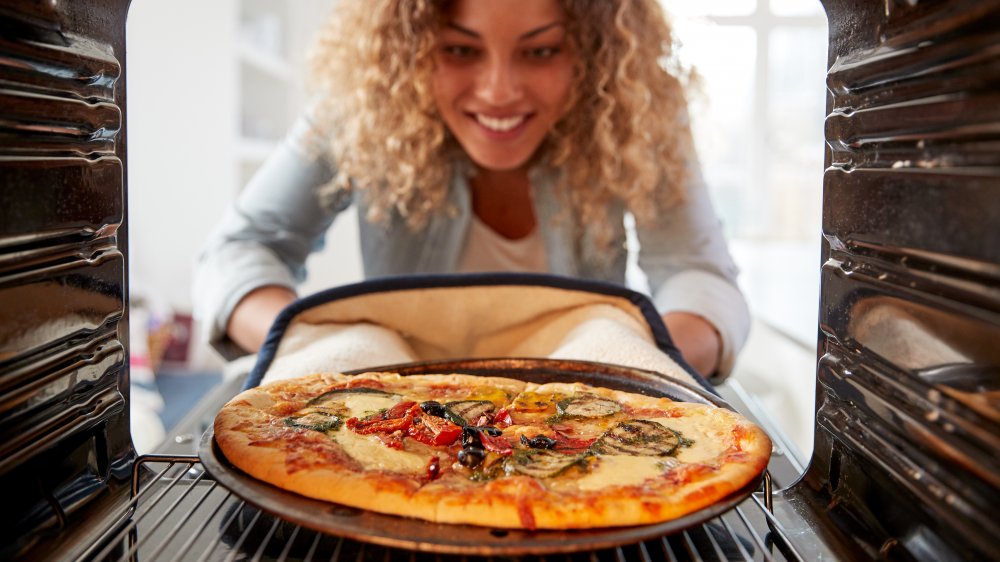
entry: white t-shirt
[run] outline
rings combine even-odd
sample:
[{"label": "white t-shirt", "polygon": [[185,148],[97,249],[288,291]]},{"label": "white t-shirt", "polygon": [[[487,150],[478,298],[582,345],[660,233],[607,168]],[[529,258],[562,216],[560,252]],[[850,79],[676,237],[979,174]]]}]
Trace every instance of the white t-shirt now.
[{"label": "white t-shirt", "polygon": [[540,231],[536,226],[527,236],[514,240],[509,239],[501,235],[484,223],[473,212],[465,245],[458,263],[458,271],[464,272],[515,271],[545,273],[549,270]]}]

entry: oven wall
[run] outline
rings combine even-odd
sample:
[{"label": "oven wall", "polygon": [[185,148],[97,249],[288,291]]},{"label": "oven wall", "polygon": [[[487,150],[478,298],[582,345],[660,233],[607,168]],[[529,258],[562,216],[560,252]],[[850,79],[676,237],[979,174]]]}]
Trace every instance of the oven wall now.
[{"label": "oven wall", "polygon": [[132,457],[128,415],[127,230],[125,188],[124,29],[128,0],[44,1],[6,1],[0,8],[0,317],[0,486],[4,491],[4,505],[0,513],[0,559],[22,552],[73,523],[80,509],[121,484],[128,476]]},{"label": "oven wall", "polygon": [[1000,49],[1000,1],[886,1],[827,0],[830,34],[826,163],[823,205],[823,254],[815,450],[807,480],[825,503],[820,509],[874,556],[984,559],[993,554],[1000,531],[994,512],[1000,498],[1000,288]]}]

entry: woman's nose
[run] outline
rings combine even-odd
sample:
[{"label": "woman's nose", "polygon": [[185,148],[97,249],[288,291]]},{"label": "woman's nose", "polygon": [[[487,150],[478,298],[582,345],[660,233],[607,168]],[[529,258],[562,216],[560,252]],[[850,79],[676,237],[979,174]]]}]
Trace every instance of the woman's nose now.
[{"label": "woman's nose", "polygon": [[487,60],[479,76],[478,93],[481,99],[493,105],[505,105],[517,101],[523,93],[523,88],[520,75],[516,68],[509,61],[492,59]]}]

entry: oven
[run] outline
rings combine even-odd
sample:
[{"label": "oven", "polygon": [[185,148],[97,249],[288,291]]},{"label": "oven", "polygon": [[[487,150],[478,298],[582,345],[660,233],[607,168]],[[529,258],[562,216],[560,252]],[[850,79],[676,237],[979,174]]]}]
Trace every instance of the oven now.
[{"label": "oven", "polygon": [[[979,560],[1000,558],[1000,453],[1000,113],[1000,0],[827,0],[829,41],[822,250],[817,260],[822,282],[815,374],[816,385],[815,448],[805,468],[784,452],[779,434],[763,486],[732,509],[679,533],[581,548],[570,534],[563,553],[512,550],[440,549],[427,540],[403,538],[378,544],[316,532],[261,511],[213,478],[195,452],[215,410],[238,390],[234,381],[215,389],[182,424],[174,452],[137,456],[129,433],[127,145],[124,32],[129,0],[20,0],[0,5],[0,420],[1,558],[32,560],[732,560]],[[768,414],[748,395],[730,389],[722,394],[734,407],[769,427]]]}]

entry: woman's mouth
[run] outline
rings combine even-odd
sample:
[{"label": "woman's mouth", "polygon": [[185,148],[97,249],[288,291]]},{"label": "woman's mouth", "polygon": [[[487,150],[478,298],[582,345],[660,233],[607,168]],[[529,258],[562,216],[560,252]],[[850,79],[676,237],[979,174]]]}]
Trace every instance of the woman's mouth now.
[{"label": "woman's mouth", "polygon": [[526,121],[529,115],[524,114],[507,117],[493,117],[478,113],[473,115],[476,122],[491,132],[500,133],[506,133],[515,129]]}]

